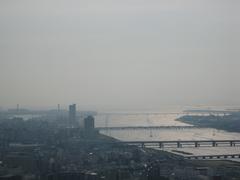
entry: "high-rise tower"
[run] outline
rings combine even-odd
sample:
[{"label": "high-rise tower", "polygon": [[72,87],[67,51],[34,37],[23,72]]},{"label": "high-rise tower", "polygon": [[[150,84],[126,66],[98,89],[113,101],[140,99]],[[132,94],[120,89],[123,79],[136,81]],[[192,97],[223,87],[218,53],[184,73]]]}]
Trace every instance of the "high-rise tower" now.
[{"label": "high-rise tower", "polygon": [[69,105],[69,123],[72,127],[75,123],[76,125],[76,104],[71,104],[73,105]]}]

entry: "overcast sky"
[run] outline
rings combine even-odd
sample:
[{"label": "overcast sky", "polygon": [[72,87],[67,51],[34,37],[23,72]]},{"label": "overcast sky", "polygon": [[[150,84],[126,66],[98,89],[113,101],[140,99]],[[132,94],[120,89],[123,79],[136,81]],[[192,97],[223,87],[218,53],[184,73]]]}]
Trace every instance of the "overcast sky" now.
[{"label": "overcast sky", "polygon": [[24,107],[54,107],[58,103],[64,105],[77,102],[79,109],[116,110],[160,110],[169,107],[192,105],[213,105],[222,106],[227,105],[240,106],[240,0],[234,0],[98,0],[94,1],[88,0],[41,0],[37,1],[11,0],[0,0],[0,107],[15,107],[18,103]]}]

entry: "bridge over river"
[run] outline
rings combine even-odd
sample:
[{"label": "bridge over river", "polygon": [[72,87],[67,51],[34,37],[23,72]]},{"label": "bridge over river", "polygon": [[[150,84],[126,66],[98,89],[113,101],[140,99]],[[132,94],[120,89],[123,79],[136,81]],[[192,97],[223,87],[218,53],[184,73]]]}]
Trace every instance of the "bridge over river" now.
[{"label": "bridge over river", "polygon": [[187,126],[128,126],[120,127],[122,126],[114,127],[96,127],[96,129],[101,130],[139,130],[137,129],[144,130],[159,129],[198,129],[203,128],[205,127],[201,127],[189,125]]},{"label": "bridge over river", "polygon": [[236,146],[240,146],[240,140],[186,140],[182,141],[124,141],[118,142],[122,144],[135,145],[141,147],[149,147],[153,148],[156,147],[160,148],[171,147],[181,148],[186,147],[197,147],[195,148],[202,147],[212,147],[225,146],[229,146],[231,147]]},{"label": "bridge over river", "polygon": [[186,141],[131,141],[121,142],[121,143],[130,145],[134,145],[138,146],[142,148],[152,148],[158,150],[165,151],[176,154],[181,156],[185,159],[194,160],[204,160],[209,159],[207,160],[218,159],[240,159],[240,140],[188,140]]}]

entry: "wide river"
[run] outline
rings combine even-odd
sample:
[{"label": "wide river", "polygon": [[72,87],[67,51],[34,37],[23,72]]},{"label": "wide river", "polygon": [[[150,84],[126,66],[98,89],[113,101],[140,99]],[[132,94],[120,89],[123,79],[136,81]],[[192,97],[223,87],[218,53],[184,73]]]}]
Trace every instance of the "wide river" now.
[{"label": "wide river", "polygon": [[[179,113],[138,113],[130,114],[117,113],[113,114],[100,114],[96,116],[95,127],[108,127],[109,129],[106,129],[100,131],[101,133],[115,138],[124,141],[139,141],[148,140],[152,141],[165,140],[223,140],[227,140],[234,139],[232,140],[240,139],[240,133],[234,133],[216,129],[210,128],[184,128],[185,126],[192,126],[175,120],[176,119],[187,114]],[[167,128],[151,129],[110,129],[111,127],[135,127],[137,126],[152,126],[164,126]],[[179,128],[181,125],[183,128]],[[170,128],[169,126],[174,126]]]}]

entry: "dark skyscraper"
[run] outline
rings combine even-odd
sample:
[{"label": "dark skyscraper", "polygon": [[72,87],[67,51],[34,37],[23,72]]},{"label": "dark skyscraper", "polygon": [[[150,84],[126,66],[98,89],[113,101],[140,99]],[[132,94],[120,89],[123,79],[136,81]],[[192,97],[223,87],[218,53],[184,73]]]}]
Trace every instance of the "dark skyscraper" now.
[{"label": "dark skyscraper", "polygon": [[84,121],[84,129],[87,130],[93,130],[94,128],[94,117],[93,116],[89,116],[85,118]]},{"label": "dark skyscraper", "polygon": [[70,125],[74,125],[76,122],[76,104],[71,104],[73,105],[69,105],[69,123]]}]

